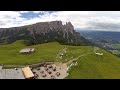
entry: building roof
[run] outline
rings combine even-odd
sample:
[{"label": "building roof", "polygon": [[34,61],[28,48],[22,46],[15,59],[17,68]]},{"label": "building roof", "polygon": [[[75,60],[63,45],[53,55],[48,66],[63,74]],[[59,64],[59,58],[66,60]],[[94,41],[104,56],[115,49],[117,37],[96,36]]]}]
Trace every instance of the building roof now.
[{"label": "building roof", "polygon": [[23,73],[25,77],[25,78],[29,78],[34,77],[34,75],[31,70],[29,66],[27,67],[22,68]]},{"label": "building roof", "polygon": [[12,69],[0,69],[0,79],[25,79],[25,78],[23,74],[21,69],[16,69],[18,70]]},{"label": "building roof", "polygon": [[103,55],[103,53],[94,53],[98,55]]},{"label": "building roof", "polygon": [[32,52],[36,49],[32,48],[26,48],[21,50],[20,49],[20,53],[25,53]]}]

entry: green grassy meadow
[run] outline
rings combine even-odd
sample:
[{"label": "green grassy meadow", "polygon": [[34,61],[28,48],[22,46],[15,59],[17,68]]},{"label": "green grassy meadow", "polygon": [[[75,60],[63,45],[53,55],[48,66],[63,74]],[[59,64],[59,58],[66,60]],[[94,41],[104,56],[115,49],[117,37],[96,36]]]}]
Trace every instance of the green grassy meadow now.
[{"label": "green grassy meadow", "polygon": [[120,49],[120,43],[116,44],[111,45],[115,48]]},{"label": "green grassy meadow", "polygon": [[[112,44],[113,48],[118,49],[120,49],[120,43],[116,44]],[[120,54],[120,50],[111,50],[113,54],[117,54],[116,55]]]},{"label": "green grassy meadow", "polygon": [[[94,47],[90,46],[73,46],[61,45],[57,42],[53,42],[36,45],[30,46],[26,46],[22,40],[18,41],[17,41],[11,44],[3,45],[0,46],[0,64],[4,64],[9,65],[13,64],[15,65],[19,65],[34,64],[43,61],[50,61],[65,62],[77,57],[84,54],[90,53],[92,53],[81,57],[77,60],[78,64],[77,66],[74,66],[68,71],[69,73],[68,77],[65,79],[101,79],[101,78],[103,79],[120,78],[120,58],[117,57],[102,49],[98,49],[100,50],[97,52],[101,52],[105,54],[103,56],[99,56],[94,53]],[[35,48],[36,51],[34,53],[30,54],[24,54],[26,55],[19,54],[19,51],[24,48],[28,48],[29,47]],[[65,53],[62,59],[58,58],[57,56],[65,47],[67,52],[68,53]]]}]

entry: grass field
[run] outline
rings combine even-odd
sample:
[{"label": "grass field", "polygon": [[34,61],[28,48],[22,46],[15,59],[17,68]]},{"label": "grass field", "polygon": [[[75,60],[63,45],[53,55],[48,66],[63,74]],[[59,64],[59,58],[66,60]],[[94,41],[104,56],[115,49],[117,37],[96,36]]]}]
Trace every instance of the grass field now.
[{"label": "grass field", "polygon": [[65,46],[58,45],[58,43],[50,43],[42,44],[38,45],[30,46],[29,47],[35,48],[36,52],[35,50],[35,53],[22,55],[23,54],[19,54],[19,51],[22,49],[27,47],[28,49],[28,47],[29,46],[24,45],[23,41],[17,41],[11,44],[5,45],[1,45],[0,48],[0,64],[30,64],[37,63],[43,60],[50,61],[54,61],[57,53],[58,53],[60,49],[64,47]]},{"label": "grass field", "polygon": [[120,54],[120,50],[111,50],[112,53],[116,55]]},{"label": "grass field", "polygon": [[[54,61],[63,62],[68,61],[77,57],[81,55],[86,55],[81,57],[77,60],[78,64],[77,66],[73,66],[69,71],[69,75],[67,78],[67,79],[71,78],[70,79],[89,79],[93,78],[91,79],[99,78],[97,79],[104,78],[120,78],[120,58],[117,57],[102,49],[98,49],[100,50],[97,52],[101,52],[105,54],[102,56],[95,55],[94,51],[94,47],[90,46],[74,46],[60,45],[59,43],[55,42],[48,43],[36,45],[30,46],[28,46],[36,49],[35,53],[23,55],[19,54],[19,51],[24,48],[29,47],[25,45],[24,44],[22,40],[21,41],[17,41],[11,44],[5,45],[1,45],[0,48],[0,64],[10,64],[21,65],[37,63],[41,61]],[[62,53],[64,48],[66,48],[67,53],[65,53],[62,59],[58,58],[57,56],[61,51]],[[92,54],[87,54],[87,53],[91,53]]]},{"label": "grass field", "polygon": [[116,44],[111,45],[115,48],[120,49],[120,43]]},{"label": "grass field", "polygon": [[86,57],[81,57],[81,58],[77,60],[78,64],[78,65],[72,68],[69,72],[70,75],[66,78],[73,78],[71,79],[75,78],[78,79],[80,78],[87,79],[85,78],[90,79],[88,78],[97,79],[104,79],[108,78],[106,79],[116,78],[120,78],[120,59],[117,57],[105,51],[100,49],[100,51],[104,53],[104,56],[98,56],[93,53],[93,54],[85,56]]},{"label": "grass field", "polygon": [[111,50],[113,54],[117,54],[116,55],[120,54],[120,49],[119,51],[120,47],[120,43],[116,44],[112,44],[113,48],[117,49],[119,50]]}]

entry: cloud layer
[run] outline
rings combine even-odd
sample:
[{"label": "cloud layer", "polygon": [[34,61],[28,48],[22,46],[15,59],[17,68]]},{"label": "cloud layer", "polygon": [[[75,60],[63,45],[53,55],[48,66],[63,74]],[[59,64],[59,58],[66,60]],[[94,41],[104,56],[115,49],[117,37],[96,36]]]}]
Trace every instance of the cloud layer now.
[{"label": "cloud layer", "polygon": [[[105,30],[120,31],[120,11],[54,11],[56,12],[52,11],[0,11],[0,28],[16,27],[19,26],[27,25],[39,22],[50,21],[59,20],[63,21],[63,25],[66,22],[71,21],[75,28],[76,29],[90,29]],[[28,13],[29,15],[27,18]],[[25,16],[26,14],[26,18]]]}]

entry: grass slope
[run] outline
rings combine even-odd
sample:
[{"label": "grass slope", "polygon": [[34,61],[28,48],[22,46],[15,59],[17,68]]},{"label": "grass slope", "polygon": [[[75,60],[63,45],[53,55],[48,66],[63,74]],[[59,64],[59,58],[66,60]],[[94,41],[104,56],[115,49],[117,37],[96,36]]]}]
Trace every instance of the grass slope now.
[{"label": "grass slope", "polygon": [[119,49],[120,49],[120,43],[116,44],[112,44],[113,47]]},{"label": "grass slope", "polygon": [[117,57],[113,55],[108,52],[105,51],[101,49],[99,50],[104,53],[104,56],[103,57],[95,55],[94,53],[90,55],[84,56],[86,57],[81,57],[81,58],[77,60],[78,64],[78,65],[74,67],[71,70],[70,68],[69,75],[67,78],[72,78],[72,79],[76,78],[77,79],[81,78],[86,79],[92,78],[93,79],[101,79],[99,78],[104,79],[104,78],[107,79],[116,78],[120,78],[120,59]]},{"label": "grass slope", "polygon": [[[31,54],[23,55],[19,54],[19,51],[24,48],[28,47],[24,45],[23,41],[17,41],[11,44],[5,45],[1,45],[0,48],[0,64],[17,64],[21,65],[28,64],[37,63],[44,60],[47,61],[58,61],[62,62],[70,60],[73,58],[73,59],[81,55],[82,55],[87,54],[86,55],[81,57],[77,60],[78,64],[77,66],[73,66],[69,71],[69,76],[66,78],[75,79],[79,79],[83,78],[87,79],[91,78],[93,79],[98,78],[120,78],[120,58],[117,57],[102,49],[99,50],[99,52],[103,52],[104,54],[104,56],[102,57],[94,54],[94,47],[90,46],[74,46],[60,45],[59,43],[55,42],[48,43],[36,45],[30,46],[29,47],[32,47],[36,49],[36,52]],[[65,48],[67,48],[67,52],[63,58],[64,59],[56,58],[56,56]],[[86,53],[90,53],[92,54],[88,54]]]},{"label": "grass slope", "polygon": [[[55,58],[57,53],[58,53],[58,51],[64,46],[62,46],[55,42],[56,43],[49,43],[36,45],[32,46],[28,46],[24,45],[23,41],[17,41],[11,44],[5,45],[1,45],[0,48],[0,64],[28,64],[37,63],[42,60],[50,61],[54,61]],[[23,54],[19,54],[19,51],[24,48],[28,48],[30,47],[34,48],[36,49],[35,53],[22,55]]]}]

